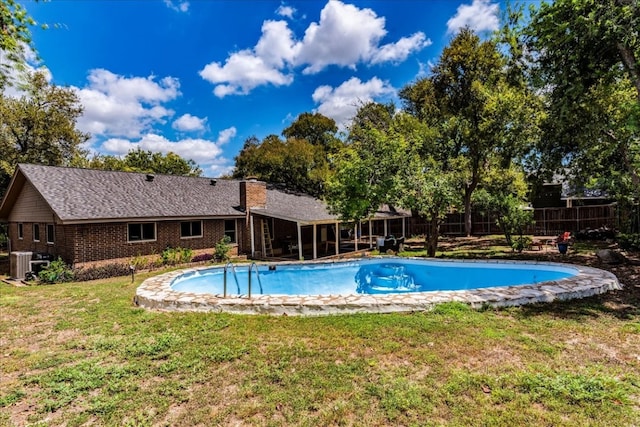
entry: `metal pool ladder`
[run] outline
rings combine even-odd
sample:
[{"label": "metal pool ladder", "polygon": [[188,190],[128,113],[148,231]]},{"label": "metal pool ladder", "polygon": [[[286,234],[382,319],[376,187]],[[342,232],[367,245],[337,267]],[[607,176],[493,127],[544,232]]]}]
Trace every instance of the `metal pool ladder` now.
[{"label": "metal pool ladder", "polygon": [[252,277],[251,273],[253,268],[255,267],[256,274],[260,288],[260,292],[262,295],[263,291],[263,288],[261,282],[259,271],[257,264],[253,261],[249,267],[248,274],[248,298],[251,298],[252,286]]},{"label": "metal pool ladder", "polygon": [[238,296],[240,293],[240,288],[237,276],[237,274],[234,263],[229,262],[224,266],[223,291],[223,297],[226,298],[227,296],[227,277],[228,267],[231,267],[231,269],[234,275],[235,281],[237,286]]},{"label": "metal pool ladder", "polygon": [[[228,262],[224,267],[223,284],[223,297],[226,298],[228,293],[227,290],[227,278],[229,266],[232,272],[233,272],[237,288],[238,296],[241,292],[235,266],[232,262]],[[248,274],[248,298],[251,298],[252,290],[252,271],[255,267],[256,276],[257,276],[261,294],[263,293],[263,289],[260,276],[258,267],[256,263],[252,262],[249,267]]]}]

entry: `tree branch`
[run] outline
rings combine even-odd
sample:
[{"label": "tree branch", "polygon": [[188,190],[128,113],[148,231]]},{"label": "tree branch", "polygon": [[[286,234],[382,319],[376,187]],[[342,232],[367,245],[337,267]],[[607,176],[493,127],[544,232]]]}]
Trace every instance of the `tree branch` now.
[{"label": "tree branch", "polygon": [[626,69],[628,70],[631,75],[632,80],[636,89],[638,101],[640,102],[640,72],[637,66],[633,51],[632,51],[626,46],[619,41],[616,46],[621,56]]}]

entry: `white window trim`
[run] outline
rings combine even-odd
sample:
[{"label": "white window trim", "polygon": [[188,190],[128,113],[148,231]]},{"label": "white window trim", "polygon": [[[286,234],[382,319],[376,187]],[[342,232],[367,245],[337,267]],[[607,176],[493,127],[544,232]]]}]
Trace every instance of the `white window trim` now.
[{"label": "white window trim", "polygon": [[[180,240],[196,239],[200,239],[204,237],[203,221],[201,220],[196,220],[192,221],[180,221]],[[200,222],[200,235],[184,236],[182,236],[182,223],[193,223],[196,222]]]},{"label": "white window trim", "polygon": [[[130,222],[132,223],[127,223],[127,243],[134,243],[132,244],[139,243],[153,242],[157,241],[157,223],[155,222]],[[154,239],[150,239],[130,240],[129,231],[129,227],[130,225],[134,225],[136,224],[140,225],[147,224],[153,224],[154,228]],[[142,233],[142,227],[141,229],[141,235]]]}]

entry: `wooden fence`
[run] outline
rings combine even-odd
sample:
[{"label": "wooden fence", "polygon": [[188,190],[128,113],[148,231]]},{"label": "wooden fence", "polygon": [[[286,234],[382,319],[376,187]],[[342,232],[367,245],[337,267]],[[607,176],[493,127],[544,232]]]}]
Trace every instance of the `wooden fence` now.
[{"label": "wooden fence", "polygon": [[[580,206],[568,208],[542,208],[534,209],[534,219],[535,223],[526,230],[526,234],[551,236],[567,231],[576,232],[588,229],[596,229],[602,227],[617,228],[619,220],[615,203],[610,205]],[[502,232],[496,224],[496,218],[489,215],[482,215],[478,213],[472,213],[472,235],[502,234]],[[465,235],[464,218],[464,213],[453,213],[448,215],[440,230],[441,235]],[[409,231],[410,235],[420,235],[426,233],[427,225],[423,218],[413,217],[410,222]]]}]

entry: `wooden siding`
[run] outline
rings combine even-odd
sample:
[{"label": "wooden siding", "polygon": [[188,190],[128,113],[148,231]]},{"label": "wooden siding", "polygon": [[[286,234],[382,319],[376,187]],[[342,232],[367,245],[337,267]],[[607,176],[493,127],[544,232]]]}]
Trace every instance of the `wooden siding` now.
[{"label": "wooden siding", "polygon": [[9,222],[38,223],[51,223],[55,222],[55,215],[42,196],[38,193],[30,182],[25,182],[23,189],[17,199],[9,215]]}]

